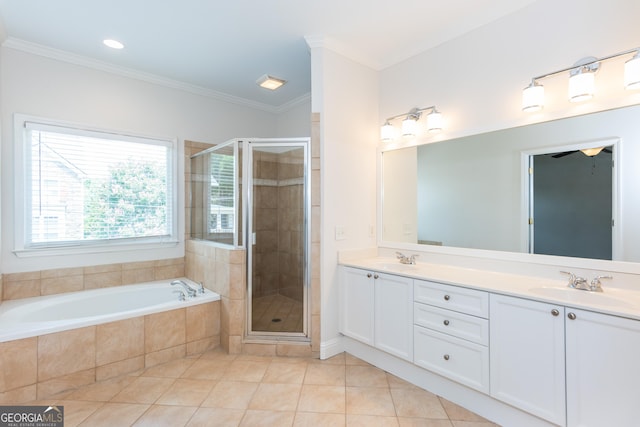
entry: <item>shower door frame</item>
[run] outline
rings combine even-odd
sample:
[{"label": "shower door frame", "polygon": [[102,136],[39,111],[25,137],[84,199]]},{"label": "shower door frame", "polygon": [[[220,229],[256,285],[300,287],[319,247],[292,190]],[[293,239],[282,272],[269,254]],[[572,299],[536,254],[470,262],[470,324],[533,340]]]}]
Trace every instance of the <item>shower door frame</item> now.
[{"label": "shower door frame", "polygon": [[[282,340],[310,342],[311,337],[310,330],[310,314],[309,305],[311,281],[310,257],[311,251],[311,166],[310,137],[300,138],[255,138],[243,140],[243,167],[244,173],[242,179],[243,187],[247,190],[243,192],[243,204],[245,215],[243,215],[243,226],[247,259],[246,263],[247,297],[246,317],[247,321],[245,336],[248,340]],[[253,212],[254,208],[253,203],[254,192],[253,187],[253,146],[260,147],[299,147],[304,149],[304,175],[303,179],[304,187],[303,201],[304,205],[304,218],[303,225],[304,229],[303,284],[303,328],[302,332],[282,332],[254,331],[252,324],[252,313],[253,297],[252,292],[253,282]]]}]

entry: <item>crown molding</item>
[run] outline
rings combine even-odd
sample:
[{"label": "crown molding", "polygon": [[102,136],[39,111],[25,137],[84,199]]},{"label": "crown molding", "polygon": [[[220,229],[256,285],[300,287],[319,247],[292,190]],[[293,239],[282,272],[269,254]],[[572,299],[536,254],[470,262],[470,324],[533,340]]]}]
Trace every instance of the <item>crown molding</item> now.
[{"label": "crown molding", "polygon": [[231,95],[203,87],[171,79],[153,74],[118,66],[99,60],[23,40],[9,37],[2,43],[3,47],[9,48],[44,57],[77,65],[158,85],[187,92],[193,94],[277,114],[284,112],[311,98],[309,93],[279,106],[274,106]]}]

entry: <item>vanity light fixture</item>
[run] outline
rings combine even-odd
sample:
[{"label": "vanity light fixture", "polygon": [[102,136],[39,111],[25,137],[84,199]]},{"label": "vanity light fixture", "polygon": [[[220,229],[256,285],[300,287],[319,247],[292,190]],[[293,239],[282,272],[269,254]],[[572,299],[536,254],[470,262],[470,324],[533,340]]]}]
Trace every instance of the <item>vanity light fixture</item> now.
[{"label": "vanity light fixture", "polygon": [[275,77],[266,74],[258,78],[256,82],[260,87],[271,90],[275,90],[279,88],[284,85],[288,81]]},{"label": "vanity light fixture", "polygon": [[381,138],[383,142],[392,141],[396,135],[396,130],[391,122],[399,118],[404,117],[401,127],[401,135],[407,137],[412,137],[416,135],[417,129],[417,123],[424,111],[431,111],[427,116],[427,132],[434,133],[441,131],[443,126],[442,114],[433,106],[423,108],[412,108],[409,112],[393,116],[386,119],[385,122],[381,128]]},{"label": "vanity light fixture", "polygon": [[533,112],[541,110],[544,106],[544,88],[539,80],[562,73],[569,72],[569,101],[574,102],[580,102],[588,100],[594,96],[595,80],[595,75],[601,66],[602,62],[625,55],[635,54],[630,60],[626,61],[624,68],[624,88],[630,90],[640,89],[640,47],[628,50],[601,58],[588,57],[576,62],[573,66],[569,67],[532,78],[530,85],[523,89],[522,98],[522,110],[526,112]]}]

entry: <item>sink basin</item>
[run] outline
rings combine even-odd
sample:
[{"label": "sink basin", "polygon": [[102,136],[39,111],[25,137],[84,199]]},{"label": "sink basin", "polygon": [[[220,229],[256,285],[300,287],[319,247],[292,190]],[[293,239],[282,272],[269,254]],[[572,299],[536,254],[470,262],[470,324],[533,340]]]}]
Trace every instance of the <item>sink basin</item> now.
[{"label": "sink basin", "polygon": [[593,292],[568,288],[542,287],[529,289],[530,293],[545,297],[557,299],[564,302],[588,304],[615,307],[634,307],[623,295],[617,295],[610,291],[609,293],[606,289],[602,292]]}]

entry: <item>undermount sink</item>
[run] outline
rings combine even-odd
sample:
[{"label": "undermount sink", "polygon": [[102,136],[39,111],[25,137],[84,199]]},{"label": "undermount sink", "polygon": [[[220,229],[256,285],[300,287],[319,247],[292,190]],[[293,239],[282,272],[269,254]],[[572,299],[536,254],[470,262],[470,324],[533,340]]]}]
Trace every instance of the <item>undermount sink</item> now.
[{"label": "undermount sink", "polygon": [[568,302],[589,304],[595,304],[603,306],[632,307],[635,305],[630,303],[624,295],[613,295],[605,289],[603,292],[594,292],[569,288],[541,287],[528,289],[530,293],[545,297],[556,298],[562,301]]},{"label": "undermount sink", "polygon": [[413,270],[418,267],[414,264],[403,264],[398,261],[391,260],[387,261],[376,261],[372,262],[372,268],[379,270],[384,270],[400,272]]}]

